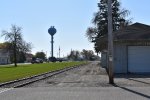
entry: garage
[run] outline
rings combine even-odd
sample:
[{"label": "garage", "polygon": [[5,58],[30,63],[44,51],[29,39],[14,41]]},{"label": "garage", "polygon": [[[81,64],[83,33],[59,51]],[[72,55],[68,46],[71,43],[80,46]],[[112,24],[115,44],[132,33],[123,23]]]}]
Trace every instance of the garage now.
[{"label": "garage", "polygon": [[[114,73],[117,74],[119,73],[124,74],[130,73],[141,74],[150,74],[150,25],[148,25],[140,23],[134,23],[134,24],[123,27],[123,29],[118,30],[114,32],[113,31],[114,37],[114,46],[113,44],[114,50],[113,49],[114,58],[113,56],[114,64]],[[107,59],[105,59],[101,61],[103,63],[107,63]],[[107,46],[103,48],[100,49],[104,50],[102,51],[107,50]],[[99,38],[98,41],[101,42],[103,38]],[[102,55],[100,56],[105,56],[101,58],[103,58],[107,55]],[[100,46],[101,43],[97,44]],[[106,37],[106,41],[107,43],[107,39]]]},{"label": "garage", "polygon": [[150,73],[150,46],[128,46],[128,72],[133,73]]}]

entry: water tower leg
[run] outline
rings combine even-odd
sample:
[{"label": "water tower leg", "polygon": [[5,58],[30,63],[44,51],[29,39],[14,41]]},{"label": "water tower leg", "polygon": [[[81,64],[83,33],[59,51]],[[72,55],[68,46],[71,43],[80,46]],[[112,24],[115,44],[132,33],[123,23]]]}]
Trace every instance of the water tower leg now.
[{"label": "water tower leg", "polygon": [[51,57],[53,57],[53,45],[54,41],[53,40],[53,36],[51,36]]}]

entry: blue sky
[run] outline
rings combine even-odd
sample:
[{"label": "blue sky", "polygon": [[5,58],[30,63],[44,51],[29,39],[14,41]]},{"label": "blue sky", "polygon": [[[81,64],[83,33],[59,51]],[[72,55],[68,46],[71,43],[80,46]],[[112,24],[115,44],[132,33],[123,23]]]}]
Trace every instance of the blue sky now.
[{"label": "blue sky", "polygon": [[[45,53],[47,50],[48,57],[50,54],[50,47],[51,47],[50,43],[51,39],[50,36],[47,31],[50,26],[54,26],[57,30],[57,32],[54,37],[54,55],[57,56],[57,54],[59,46],[60,46],[61,50],[61,56],[65,55],[65,56],[69,53],[71,49],[78,50],[86,49],[91,50],[93,50],[93,44],[90,43],[85,36],[85,32],[87,28],[88,27],[92,25],[91,22],[92,16],[93,18],[93,13],[97,11],[97,4],[99,0],[0,0],[0,31],[3,30],[9,30],[11,26],[11,24],[14,24],[23,28],[22,32],[25,40],[28,42],[32,42],[34,48],[32,49],[32,53],[43,50]],[[131,11],[131,13],[130,17],[133,18],[133,22],[139,22],[143,23],[148,24],[150,25],[150,8],[149,3],[150,5],[150,0],[121,0],[122,4],[122,7],[127,9]],[[3,38],[0,38],[0,42],[3,42]]]},{"label": "blue sky", "polygon": [[129,13],[131,13],[129,17],[134,19],[131,21],[135,22],[138,22],[150,25],[150,7],[149,3],[150,5],[150,0],[120,0],[122,5],[122,8],[125,8],[131,12]]}]

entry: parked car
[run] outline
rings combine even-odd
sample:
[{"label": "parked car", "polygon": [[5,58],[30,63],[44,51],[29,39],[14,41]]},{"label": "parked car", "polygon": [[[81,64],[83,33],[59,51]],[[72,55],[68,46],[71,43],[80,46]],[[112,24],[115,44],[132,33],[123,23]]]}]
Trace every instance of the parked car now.
[{"label": "parked car", "polygon": [[67,61],[67,59],[65,58],[59,58],[51,57],[47,60],[51,62],[58,62]]},{"label": "parked car", "polygon": [[31,64],[32,62],[32,64],[37,63],[43,63],[43,60],[39,58],[32,58]]}]

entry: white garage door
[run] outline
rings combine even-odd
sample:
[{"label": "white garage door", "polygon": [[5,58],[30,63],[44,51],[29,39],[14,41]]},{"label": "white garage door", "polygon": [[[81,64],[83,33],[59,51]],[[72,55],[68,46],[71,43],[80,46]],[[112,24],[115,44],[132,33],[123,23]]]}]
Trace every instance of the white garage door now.
[{"label": "white garage door", "polygon": [[150,72],[150,46],[129,46],[128,49],[128,71],[132,73],[137,73]]}]

